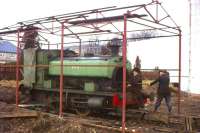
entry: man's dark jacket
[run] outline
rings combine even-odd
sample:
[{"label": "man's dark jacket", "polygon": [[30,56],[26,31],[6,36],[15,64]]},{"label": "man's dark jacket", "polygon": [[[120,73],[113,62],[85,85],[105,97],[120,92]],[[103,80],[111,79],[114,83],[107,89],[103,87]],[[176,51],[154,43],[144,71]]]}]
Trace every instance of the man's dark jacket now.
[{"label": "man's dark jacket", "polygon": [[160,76],[159,77],[159,78],[151,83],[150,85],[152,85],[158,82],[159,84],[158,91],[157,89],[157,94],[161,96],[171,95],[171,92],[169,86],[170,81],[169,74],[164,74]]}]

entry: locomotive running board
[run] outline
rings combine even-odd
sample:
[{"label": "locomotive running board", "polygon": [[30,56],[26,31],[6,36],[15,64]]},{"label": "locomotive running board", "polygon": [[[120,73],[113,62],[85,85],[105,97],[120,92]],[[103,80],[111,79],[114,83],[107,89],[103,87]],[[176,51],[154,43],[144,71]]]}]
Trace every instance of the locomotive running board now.
[{"label": "locomotive running board", "polygon": [[45,107],[45,105],[43,104],[19,104],[18,107],[26,108],[31,107]]},{"label": "locomotive running board", "polygon": [[[115,92],[103,92],[99,91],[91,92],[86,92],[82,90],[76,90],[72,88],[64,88],[63,93],[76,93],[80,94],[95,95],[109,96],[113,96],[113,93]],[[59,92],[59,89],[57,88],[51,88],[53,89],[45,88],[46,89],[42,88],[34,88],[33,90],[47,91],[54,92]],[[121,93],[120,91],[119,93]]]}]

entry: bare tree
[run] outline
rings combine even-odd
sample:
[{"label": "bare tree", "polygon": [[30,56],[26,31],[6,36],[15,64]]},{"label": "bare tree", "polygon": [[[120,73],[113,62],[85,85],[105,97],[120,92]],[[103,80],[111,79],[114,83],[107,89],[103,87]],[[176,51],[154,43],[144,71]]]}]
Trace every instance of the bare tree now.
[{"label": "bare tree", "polygon": [[147,40],[153,38],[155,38],[157,36],[157,32],[154,30],[146,30],[138,32],[132,34],[131,36],[131,40],[136,41]]}]

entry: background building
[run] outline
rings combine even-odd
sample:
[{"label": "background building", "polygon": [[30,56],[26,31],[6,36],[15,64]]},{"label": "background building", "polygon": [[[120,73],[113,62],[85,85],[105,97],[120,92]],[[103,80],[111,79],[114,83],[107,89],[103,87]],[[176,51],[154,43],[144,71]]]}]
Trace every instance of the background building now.
[{"label": "background building", "polygon": [[1,40],[0,41],[0,63],[2,63],[15,62],[16,60],[16,46],[13,44],[7,41]]}]

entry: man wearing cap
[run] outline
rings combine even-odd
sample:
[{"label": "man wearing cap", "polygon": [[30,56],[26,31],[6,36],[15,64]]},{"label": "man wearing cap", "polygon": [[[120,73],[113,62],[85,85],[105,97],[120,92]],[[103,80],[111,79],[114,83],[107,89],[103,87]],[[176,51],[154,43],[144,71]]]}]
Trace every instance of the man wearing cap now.
[{"label": "man wearing cap", "polygon": [[154,112],[156,112],[159,107],[160,106],[163,99],[164,97],[167,106],[168,108],[169,113],[170,113],[172,109],[171,100],[171,92],[169,86],[170,81],[169,74],[166,70],[160,70],[159,73],[159,78],[154,81],[151,84],[150,82],[150,86],[154,85],[155,83],[159,83],[159,86],[157,90],[157,99],[155,105]]}]

